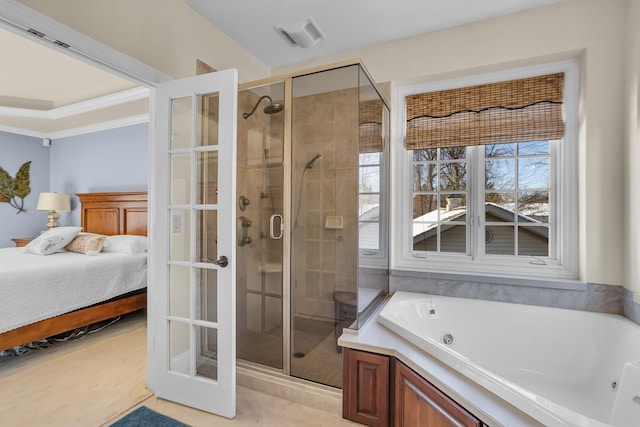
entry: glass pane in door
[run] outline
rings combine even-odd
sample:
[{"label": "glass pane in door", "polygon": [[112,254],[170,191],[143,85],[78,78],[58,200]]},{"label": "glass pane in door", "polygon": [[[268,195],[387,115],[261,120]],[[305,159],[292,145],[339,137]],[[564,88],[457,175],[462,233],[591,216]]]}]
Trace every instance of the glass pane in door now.
[{"label": "glass pane in door", "polygon": [[198,170],[197,183],[197,204],[217,204],[218,183],[217,181],[218,171],[218,152],[216,151],[197,152],[197,166]]},{"label": "glass pane in door", "polygon": [[217,329],[208,327],[195,326],[196,348],[196,376],[204,377],[209,379],[216,380],[218,376],[218,371],[217,348],[218,350],[217,340],[218,334]]},{"label": "glass pane in door", "polygon": [[211,146],[218,145],[219,111],[219,97],[217,93],[198,96],[197,105],[201,106],[201,108],[198,120],[201,125],[199,129],[199,137],[197,140],[197,145],[202,146]]},{"label": "glass pane in door", "polygon": [[189,323],[184,321],[179,321],[171,320],[169,323],[169,337],[170,359],[170,370],[181,374],[188,375],[190,374],[190,340]]},{"label": "glass pane in door", "polygon": [[200,210],[196,212],[196,220],[197,224],[196,229],[196,234],[198,237],[198,244],[196,248],[196,259],[200,262],[214,262],[217,258],[217,229],[218,225],[217,216],[217,211],[213,210]]},{"label": "glass pane in door", "polygon": [[171,128],[170,149],[178,149],[191,147],[193,133],[192,132],[192,104],[193,102],[192,97],[175,98],[171,102]]},{"label": "glass pane in door", "polygon": [[196,320],[203,320],[213,322],[217,322],[217,307],[218,299],[217,295],[218,291],[217,276],[217,270],[211,269],[196,269],[196,311],[195,316]]},{"label": "glass pane in door", "polygon": [[169,235],[170,243],[170,259],[174,261],[190,261],[190,245],[191,241],[190,230],[190,217],[191,211],[187,209],[169,209],[170,223],[170,231]]},{"label": "glass pane in door", "polygon": [[191,171],[191,153],[177,153],[170,155],[171,188],[170,189],[171,194],[170,203],[174,205],[182,205],[190,203]]},{"label": "glass pane in door", "polygon": [[184,266],[172,265],[169,270],[170,271],[169,278],[170,295],[169,304],[169,315],[188,319],[190,315],[190,275],[190,269]]}]

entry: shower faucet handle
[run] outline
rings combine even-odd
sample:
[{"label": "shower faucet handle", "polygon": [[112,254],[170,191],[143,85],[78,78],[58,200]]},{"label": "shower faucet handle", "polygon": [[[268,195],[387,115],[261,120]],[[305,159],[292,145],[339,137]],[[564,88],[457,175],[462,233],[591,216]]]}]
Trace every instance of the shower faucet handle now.
[{"label": "shower faucet handle", "polygon": [[239,198],[239,206],[241,211],[244,211],[249,204],[250,204],[250,200],[246,197],[242,195]]},{"label": "shower faucet handle", "polygon": [[242,227],[249,227],[252,225],[252,221],[244,216],[240,216],[241,224]]}]

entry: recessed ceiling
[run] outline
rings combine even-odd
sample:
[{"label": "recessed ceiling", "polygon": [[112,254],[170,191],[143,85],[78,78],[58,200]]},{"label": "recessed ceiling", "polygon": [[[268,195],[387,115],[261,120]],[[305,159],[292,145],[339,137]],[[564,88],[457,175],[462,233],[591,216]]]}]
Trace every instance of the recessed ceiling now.
[{"label": "recessed ceiling", "polygon": [[[562,0],[353,0],[323,0],[319,1],[301,0],[184,0],[221,30],[269,66],[274,67],[348,50],[408,37],[555,3]],[[273,28],[308,18],[312,18],[327,38],[308,48],[294,47]]]},{"label": "recessed ceiling", "polygon": [[0,56],[3,60],[0,69],[0,106],[46,110],[60,107],[136,87],[134,83],[92,66],[21,36],[0,28]]},{"label": "recessed ceiling", "polygon": [[148,112],[147,90],[130,81],[88,64],[30,39],[31,35],[23,36],[0,28],[0,57],[5,58],[0,69],[0,126],[2,130],[29,135],[52,135],[67,129],[77,129],[112,120],[118,120]]}]

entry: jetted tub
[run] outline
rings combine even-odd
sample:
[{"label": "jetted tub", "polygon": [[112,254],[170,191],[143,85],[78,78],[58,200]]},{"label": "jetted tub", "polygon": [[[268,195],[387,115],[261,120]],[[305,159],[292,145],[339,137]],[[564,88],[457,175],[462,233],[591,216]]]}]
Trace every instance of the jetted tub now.
[{"label": "jetted tub", "polygon": [[622,316],[572,310],[401,292],[396,292],[378,315],[378,322],[547,426],[616,427],[640,427],[640,327]]}]

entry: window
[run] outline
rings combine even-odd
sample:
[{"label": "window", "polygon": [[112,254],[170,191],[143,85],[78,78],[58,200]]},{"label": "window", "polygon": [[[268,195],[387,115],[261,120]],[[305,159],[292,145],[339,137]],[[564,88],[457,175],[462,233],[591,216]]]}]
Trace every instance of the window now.
[{"label": "window", "polygon": [[359,169],[359,249],[365,254],[372,255],[379,252],[381,242],[380,238],[381,234],[380,209],[381,206],[380,197],[381,160],[382,156],[381,152],[365,153],[359,155],[360,164]]},{"label": "window", "polygon": [[389,152],[388,147],[390,115],[389,109],[377,92],[368,96],[363,96],[359,104],[359,149],[358,158],[359,162],[358,175],[358,225],[359,267],[383,268],[387,271],[389,267],[388,254],[388,197],[389,191],[387,181],[389,162]]},{"label": "window", "polygon": [[[471,79],[444,82],[398,89],[398,104],[406,107],[397,115],[399,123],[408,123],[403,140],[394,144],[395,167],[404,178],[394,182],[396,223],[393,230],[395,249],[393,256],[394,267],[437,271],[561,278],[575,278],[577,274],[577,213],[576,71],[573,62],[482,76]],[[536,89],[545,99],[515,99],[521,95],[510,96],[508,91],[529,92],[523,85],[553,82],[562,78],[560,89]],[[512,103],[507,107],[494,103],[497,98],[485,94],[490,89],[507,87],[507,93],[500,96]],[[430,107],[415,106],[420,102],[433,103],[441,110],[434,114]],[[459,99],[443,102],[446,97],[462,94],[473,100]],[[491,98],[487,106],[477,100]],[[448,105],[456,107],[448,112]]]}]

